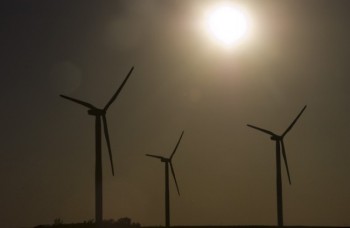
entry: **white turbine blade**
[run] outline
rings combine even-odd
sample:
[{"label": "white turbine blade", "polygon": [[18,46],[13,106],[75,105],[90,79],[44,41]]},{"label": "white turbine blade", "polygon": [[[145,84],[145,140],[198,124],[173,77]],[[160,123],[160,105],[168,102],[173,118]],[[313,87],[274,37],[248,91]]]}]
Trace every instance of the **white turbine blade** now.
[{"label": "white turbine blade", "polygon": [[89,103],[73,98],[63,95],[60,95],[61,97],[74,102],[84,106],[91,109],[97,109],[96,107]]},{"label": "white turbine blade", "polygon": [[288,177],[289,183],[291,186],[291,181],[288,165],[287,158],[284,144],[283,140],[281,140],[282,148],[282,152],[284,160],[286,167]]},{"label": "white turbine blade", "polygon": [[112,171],[113,177],[114,175],[114,167],[113,163],[111,147],[110,142],[108,129],[106,116],[104,115],[103,114],[103,119],[104,133],[107,144],[108,149],[109,153],[110,160]]},{"label": "white turbine blade", "polygon": [[184,131],[182,131],[182,133],[173,151],[169,159],[171,160],[175,153],[179,145],[184,133]]},{"label": "white turbine blade", "polygon": [[146,156],[147,156],[160,159],[164,159],[164,157],[156,155],[146,154]]},{"label": "white turbine blade", "polygon": [[178,194],[179,196],[180,194],[180,193],[178,185],[175,174],[173,166],[171,161],[168,163],[170,163],[171,171],[175,182]]},{"label": "white turbine blade", "polygon": [[268,134],[272,136],[274,136],[276,135],[272,132],[265,129],[261,128],[248,124],[247,125],[247,126],[252,128],[263,132]]},{"label": "white turbine blade", "polygon": [[106,112],[109,107],[114,101],[119,94],[126,83],[129,77],[134,69],[134,68],[133,66],[122,83],[116,92],[109,101],[104,108],[104,112],[105,110]]},{"label": "white turbine blade", "polygon": [[298,115],[290,125],[285,131],[282,135],[283,138],[292,128],[302,114],[306,108],[307,107],[306,104]]}]

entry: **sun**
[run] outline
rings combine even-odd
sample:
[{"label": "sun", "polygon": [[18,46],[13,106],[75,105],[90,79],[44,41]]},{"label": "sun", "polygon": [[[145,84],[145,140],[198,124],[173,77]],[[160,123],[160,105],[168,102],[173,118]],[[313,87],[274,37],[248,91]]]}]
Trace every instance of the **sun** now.
[{"label": "sun", "polygon": [[247,31],[248,26],[246,17],[242,11],[229,5],[223,5],[217,7],[208,14],[207,19],[207,26],[209,33],[221,43],[225,45],[231,45],[235,43],[244,37]]}]

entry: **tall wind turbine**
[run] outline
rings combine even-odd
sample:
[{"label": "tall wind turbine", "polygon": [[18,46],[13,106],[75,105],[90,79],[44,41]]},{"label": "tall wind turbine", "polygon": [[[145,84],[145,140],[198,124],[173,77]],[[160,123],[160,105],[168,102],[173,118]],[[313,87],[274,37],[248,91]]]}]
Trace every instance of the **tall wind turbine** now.
[{"label": "tall wind turbine", "polygon": [[162,156],[147,154],[145,155],[147,156],[159,159],[163,162],[165,163],[165,217],[166,227],[170,227],[170,208],[169,189],[169,164],[170,166],[172,175],[174,179],[176,186],[178,194],[179,196],[180,194],[180,193],[175,174],[174,169],[172,163],[172,159],[179,145],[181,140],[184,133],[184,131],[182,131],[182,133],[170,157],[168,158],[162,157]]},{"label": "tall wind turbine", "polygon": [[284,132],[282,135],[278,135],[274,133],[271,131],[261,128],[248,124],[246,125],[248,126],[255,129],[267,134],[271,135],[270,139],[276,142],[276,174],[277,196],[277,214],[278,226],[283,226],[283,212],[282,191],[282,187],[281,166],[281,146],[282,148],[282,153],[286,168],[289,182],[290,186],[291,184],[291,180],[288,167],[286,152],[283,139],[286,135],[292,128],[302,114],[306,108],[306,104],[298,115],[290,125]]},{"label": "tall wind turbine", "polygon": [[101,118],[103,123],[104,133],[109,153],[110,160],[112,171],[114,177],[114,169],[110,142],[108,128],[107,124],[106,113],[111,104],[113,103],[121,91],[128,79],[132,72],[134,68],[133,66],[118,89],[103,109],[98,108],[91,104],[80,100],[63,95],[60,95],[61,97],[84,106],[88,108],[88,114],[94,116],[95,116],[95,149],[96,153],[95,164],[95,218],[97,226],[100,227],[102,223],[103,219],[102,206],[102,167],[101,144]]}]

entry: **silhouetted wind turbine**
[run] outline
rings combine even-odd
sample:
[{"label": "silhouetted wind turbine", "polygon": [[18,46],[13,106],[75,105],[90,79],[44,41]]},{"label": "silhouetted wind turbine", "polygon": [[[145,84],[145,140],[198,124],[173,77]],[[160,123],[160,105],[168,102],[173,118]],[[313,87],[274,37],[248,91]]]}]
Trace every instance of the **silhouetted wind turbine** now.
[{"label": "silhouetted wind turbine", "polygon": [[305,105],[298,115],[290,125],[284,132],[282,135],[278,135],[268,130],[261,128],[248,124],[246,125],[248,126],[255,129],[263,132],[267,134],[271,135],[271,140],[275,141],[276,143],[276,172],[277,194],[277,212],[278,226],[283,226],[283,212],[282,191],[282,187],[281,166],[281,161],[280,148],[282,145],[282,153],[286,168],[289,182],[290,186],[291,184],[291,180],[289,171],[288,166],[286,153],[283,139],[284,139],[285,136],[292,128],[302,114],[306,108],[307,106]]},{"label": "silhouetted wind turbine", "polygon": [[168,158],[162,157],[162,156],[147,154],[145,155],[147,156],[159,159],[163,162],[165,163],[165,219],[166,227],[170,227],[170,209],[169,190],[169,165],[170,163],[171,170],[176,186],[178,194],[180,195],[180,193],[175,174],[174,169],[172,163],[172,159],[179,145],[181,140],[184,133],[184,131],[182,131],[182,133],[170,157]]},{"label": "silhouetted wind turbine", "polygon": [[105,138],[107,143],[112,171],[114,177],[114,169],[111,149],[109,136],[106,115],[106,113],[109,107],[115,100],[121,91],[128,79],[132,72],[134,68],[133,66],[118,89],[103,109],[96,108],[95,106],[89,103],[73,98],[64,95],[60,95],[61,97],[89,108],[88,113],[90,115],[95,116],[95,148],[96,152],[95,165],[95,218],[97,226],[100,227],[102,223],[103,219],[102,206],[102,167],[101,144],[101,117],[103,124]]}]

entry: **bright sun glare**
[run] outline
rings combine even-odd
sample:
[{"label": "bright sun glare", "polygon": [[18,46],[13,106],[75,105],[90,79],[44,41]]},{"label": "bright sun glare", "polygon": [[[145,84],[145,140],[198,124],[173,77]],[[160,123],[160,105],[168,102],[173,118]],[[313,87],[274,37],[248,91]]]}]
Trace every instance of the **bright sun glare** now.
[{"label": "bright sun glare", "polygon": [[220,6],[215,8],[208,16],[207,21],[207,26],[211,35],[212,35],[219,41],[223,44],[227,45],[231,45],[235,43],[242,38],[246,34],[247,30],[247,20],[244,14],[239,10],[233,7],[228,5],[223,5],[225,6]]}]

